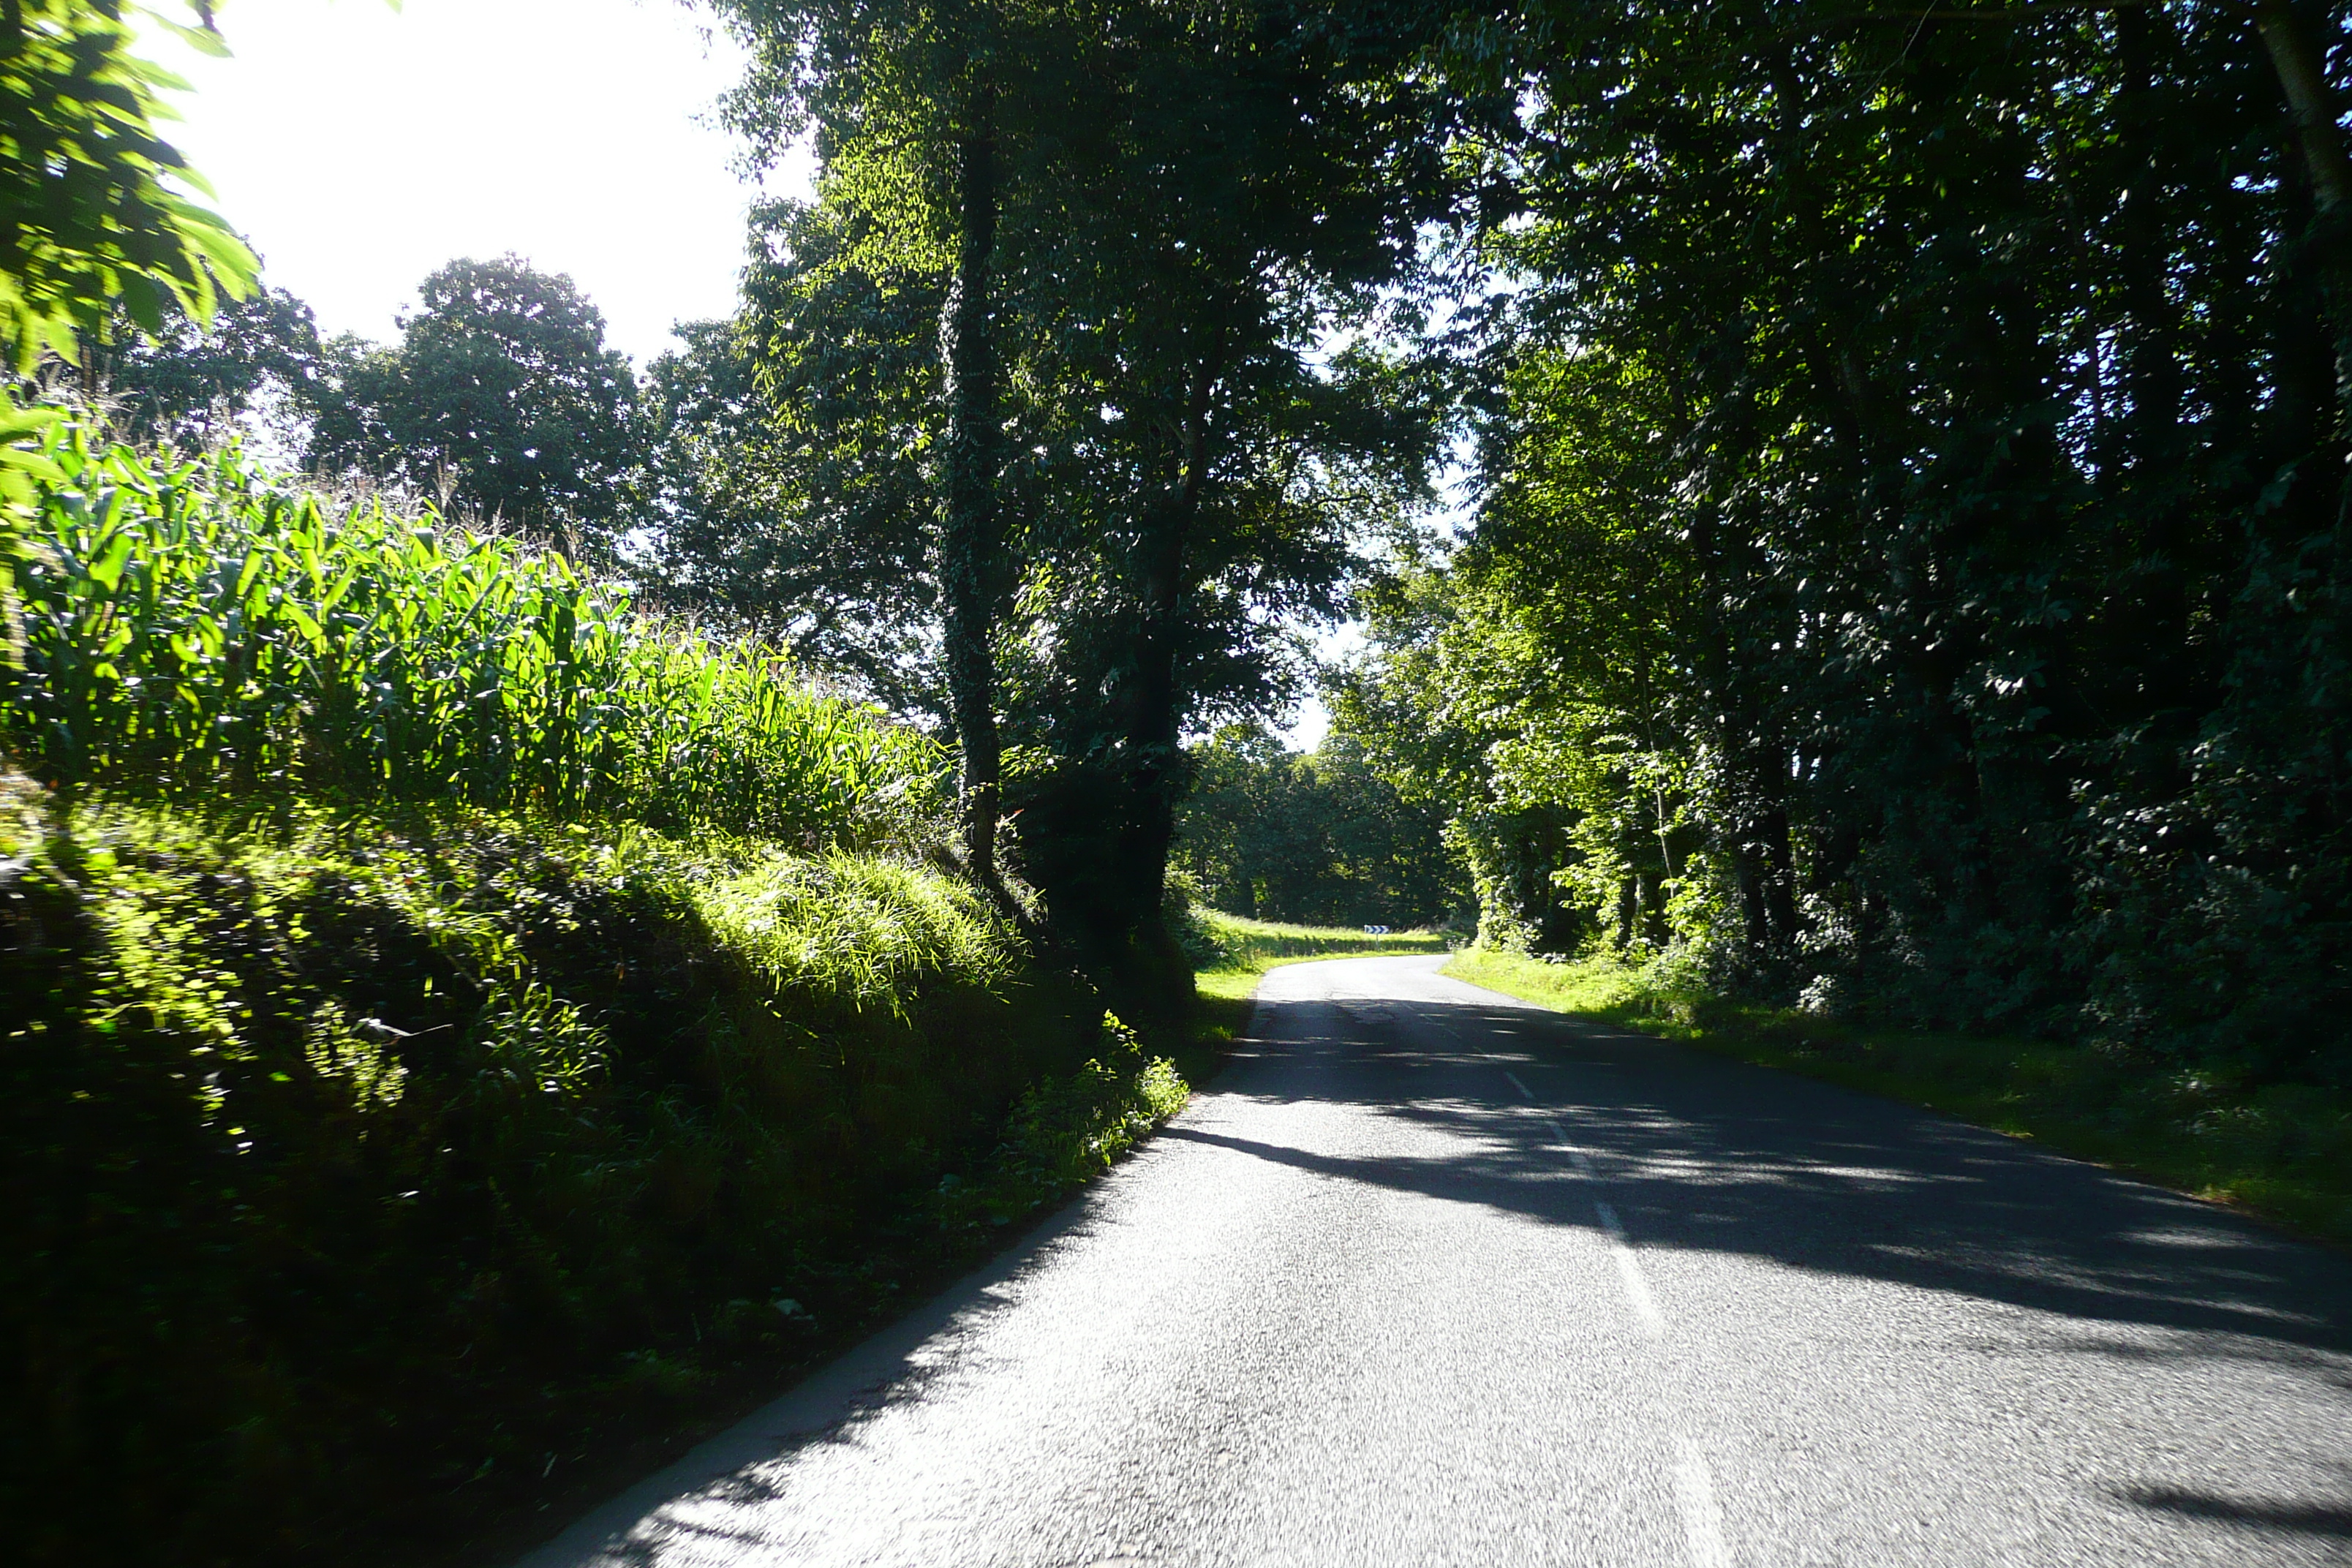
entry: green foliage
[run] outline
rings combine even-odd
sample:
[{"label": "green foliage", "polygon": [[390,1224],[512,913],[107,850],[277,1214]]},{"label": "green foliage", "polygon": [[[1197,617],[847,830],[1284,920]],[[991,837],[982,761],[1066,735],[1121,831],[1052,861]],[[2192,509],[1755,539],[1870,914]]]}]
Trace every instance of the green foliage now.
[{"label": "green foliage", "polygon": [[1314,754],[1288,753],[1277,739],[1259,727],[1229,726],[1190,750],[1193,784],[1179,807],[1172,870],[1191,879],[1209,904],[1239,914],[1321,924],[1430,926],[1451,915],[1462,891],[1443,839],[1443,816],[1432,806],[1409,805],[1364,763],[1361,746],[1350,736],[1334,732]]},{"label": "green foliage", "polygon": [[1370,637],[1371,652],[1333,673],[1326,687],[1337,733],[1348,734],[1406,803],[1445,814],[1444,843],[1462,868],[1475,900],[1480,943],[1515,952],[1571,950],[1593,932],[1596,921],[1565,898],[1554,875],[1569,858],[1569,829],[1577,820],[1574,807],[1553,803],[1549,787],[1527,790],[1494,764],[1518,735],[1525,710],[1498,696],[1536,690],[1529,673],[1503,663],[1505,654],[1525,648],[1525,639],[1496,637],[1494,627],[1467,627],[1472,596],[1461,591],[1465,574],[1447,571],[1414,547],[1374,576],[1360,597]]},{"label": "green foliage", "polygon": [[46,559],[44,551],[32,538],[26,523],[37,506],[43,487],[60,479],[56,467],[37,449],[63,416],[54,408],[22,406],[12,391],[0,396],[0,676],[21,669],[25,637],[22,607],[16,590],[15,563]]},{"label": "green foliage", "polygon": [[763,857],[735,875],[697,887],[694,910],[715,935],[786,991],[814,988],[831,997],[845,998],[857,1008],[894,1009],[927,976],[950,976],[958,983],[986,986],[1006,984],[1018,973],[1023,956],[1006,931],[986,919],[971,889],[924,868],[835,851],[821,858],[780,855]]},{"label": "green foliage", "polygon": [[755,645],[727,645],[635,615],[622,594],[583,581],[561,560],[368,501],[337,509],[227,452],[193,463],[95,447],[86,425],[53,429],[40,450],[57,470],[31,525],[37,551],[11,563],[26,625],[25,669],[8,679],[0,733],[45,783],[133,788],[184,799],[282,800],[305,792],[352,801],[467,801],[483,806],[847,844],[907,840],[936,812],[939,763],[929,742],[803,687],[779,657]]},{"label": "green foliage", "polygon": [[[258,263],[216,216],[187,200],[173,184],[205,189],[203,182],[153,127],[170,113],[158,94],[184,83],[130,52],[134,34],[121,0],[10,0],[0,18],[0,347],[19,376],[30,374],[44,353],[77,360],[83,349],[106,341],[118,317],[160,331],[168,311],[205,321],[222,295],[240,299],[253,289]],[[37,486],[53,477],[46,459],[26,449],[57,418],[49,410],[23,408],[13,388],[0,403],[0,570],[39,552],[21,530]],[[0,575],[0,670],[15,667],[21,654],[22,632],[13,587]],[[175,28],[199,47],[217,49],[208,5],[197,4],[203,31]]]},{"label": "green foliage", "polygon": [[2352,1097],[2332,1090],[2194,1068],[2154,1074],[2116,1051],[2040,1041],[1933,1034],[1840,1023],[1817,1013],[1771,1007],[1720,995],[1686,958],[1633,962],[1609,955],[1556,963],[1485,949],[1462,953],[1445,970],[1459,979],[1551,1007],[1655,1033],[1743,1059],[1926,1105],[2073,1155],[2118,1166],[2210,1200],[2236,1205],[2340,1245],[2352,1240]]},{"label": "green foliage", "polygon": [[[1307,667],[1297,623],[1336,617],[1356,537],[1418,503],[1436,441],[1434,382],[1423,359],[1374,341],[1380,327],[1416,316],[1410,288],[1425,226],[1446,217],[1454,189],[1436,149],[1445,103],[1403,65],[1423,38],[1387,15],[1336,25],[1328,8],[848,5],[789,0],[732,0],[721,9],[754,48],[754,66],[730,112],[768,146],[813,121],[821,166],[817,211],[780,215],[778,254],[758,263],[744,334],[771,382],[824,416],[779,409],[791,438],[771,445],[773,504],[793,544],[754,560],[809,559],[843,521],[869,518],[877,563],[914,558],[901,542],[919,493],[943,509],[929,561],[939,630],[960,735],[996,730],[1034,762],[1004,784],[1023,834],[1018,860],[1063,938],[1106,963],[1160,951],[1152,928],[1186,773],[1180,737],[1201,721],[1269,717],[1301,691]],[[677,574],[709,581],[711,548],[693,547]],[[967,321],[955,304],[984,285],[987,310]],[[983,631],[959,630],[958,583]],[[985,164],[986,200],[963,178]]]},{"label": "green foliage", "polygon": [[2190,1068],[2338,1086],[2352,1079],[2345,978],[2352,874],[2340,773],[2347,739],[2344,408],[2329,347],[2342,326],[2342,211],[2281,92],[2282,44],[2317,14],[2175,5],[1849,14],[1774,4],[1526,11],[1448,44],[1444,67],[1465,95],[1509,87],[1520,114],[1472,150],[1501,187],[1478,250],[1510,283],[1488,302],[1474,423],[1485,493],[1467,537],[1402,556],[1370,603],[1377,647],[1339,706],[1407,795],[1450,806],[1497,942],[1564,953],[1598,941],[1629,956],[1687,948],[1715,979],[1764,1002],[1826,998],[1923,1026],[2105,1042],[2155,1074]]},{"label": "green foliage", "polygon": [[316,416],[310,461],[332,469],[356,468],[435,493],[483,519],[497,519],[554,543],[573,559],[611,552],[635,453],[635,381],[625,357],[604,345],[604,317],[567,277],[540,273],[518,258],[453,260],[421,284],[419,310],[401,320],[401,342],[383,348],[343,338],[330,346],[322,375],[309,393]]},{"label": "green foliage", "polygon": [[650,533],[630,567],[661,601],[783,644],[806,666],[869,693],[896,710],[945,718],[949,710],[932,645],[940,620],[926,455],[933,432],[940,289],[933,275],[888,266],[850,267],[864,219],[834,207],[780,203],[756,209],[743,310],[736,321],[685,327],[686,348],[656,360],[646,372],[644,452]]},{"label": "green foliage", "polygon": [[1108,1169],[1154,1129],[1185,1106],[1191,1091],[1169,1058],[1146,1057],[1134,1033],[1111,1014],[1104,1015],[1099,1053],[1068,1074],[1048,1078],[1026,1091],[1005,1119],[1003,1141],[971,1177],[945,1177],[933,1201],[943,1226],[973,1228],[984,1222],[999,1226],[1066,1194],[1072,1187]]},{"label": "green foliage", "polygon": [[1126,8],[1078,58],[1120,85],[1125,96],[1057,190],[1053,221],[1038,226],[1022,292],[1036,312],[1037,382],[1053,391],[1043,500],[1023,604],[1035,628],[1013,671],[1013,738],[1055,758],[1054,772],[1015,797],[1025,809],[1024,863],[1060,923],[1083,934],[1143,930],[1154,919],[1189,769],[1181,737],[1204,722],[1268,718],[1300,694],[1308,668],[1294,628],[1337,616],[1358,542],[1420,502],[1437,439],[1426,366],[1396,348],[1418,322],[1412,284],[1424,228],[1444,218],[1451,189],[1433,156],[1445,108],[1396,66],[1414,47],[1408,31],[1335,27],[1326,8],[1277,5],[1252,10]]},{"label": "green foliage", "polygon": [[132,331],[125,321],[110,347],[85,353],[84,364],[95,373],[90,384],[78,389],[89,399],[100,402],[133,442],[197,447],[216,444],[258,415],[275,433],[290,441],[303,405],[314,392],[323,353],[310,308],[282,289],[264,288],[241,300],[223,300],[208,321],[169,309],[159,331]]},{"label": "green foliage", "polygon": [[[0,21],[0,337],[18,374],[28,374],[45,351],[75,360],[82,340],[106,337],[119,304],[141,328],[159,331],[170,308],[204,320],[221,292],[239,298],[252,289],[257,262],[219,217],[181,195],[175,185],[205,190],[204,183],[156,131],[155,121],[172,117],[159,94],[185,83],[132,53],[134,7],[110,0],[12,0]],[[217,50],[206,7],[196,7],[208,30],[177,29],[198,46]]]},{"label": "green foliage", "polygon": [[[537,1496],[557,1466],[707,1402],[730,1369],[782,1366],[883,1310],[891,1283],[942,1258],[933,1191],[957,1169],[1017,1211],[1112,1158],[1182,1101],[1173,1068],[1094,1028],[1101,1006],[1077,982],[1041,976],[1000,916],[969,884],[912,859],[940,819],[938,749],[870,711],[808,690],[778,654],[648,620],[557,558],[366,501],[336,506],[226,449],[198,462],[99,445],[88,418],[57,413],[25,458],[28,551],[6,566],[24,605],[25,658],[0,691],[0,738],[42,782],[10,774],[0,793],[0,1242],[12,1273],[0,1333],[31,1352],[0,1379],[9,1503],[49,1521],[18,1537],[28,1561],[249,1563],[399,1558]],[[76,1489],[148,1468],[169,1477],[121,1509]]]},{"label": "green foliage", "polygon": [[[1106,1061],[1084,999],[1032,979],[990,910],[966,887],[901,862],[626,829],[552,828],[448,808],[395,819],[307,814],[283,828],[226,830],[171,808],[60,801],[16,778],[0,799],[0,1253],[11,1260],[0,1332],[28,1352],[0,1375],[5,1478],[23,1561],[267,1563],[394,1558],[533,1486],[554,1455],[568,1465],[605,1426],[668,1418],[725,1368],[795,1355],[816,1323],[851,1325],[877,1304],[874,1226],[985,1154],[1024,1089]],[[1140,1130],[1128,1108],[1085,1131],[1106,1152]],[[154,1482],[101,1508],[113,1479],[136,1469]],[[1033,1103],[1023,1127],[1077,1128]],[[1167,1096],[1156,1076],[1134,1088],[1147,1111]]]}]

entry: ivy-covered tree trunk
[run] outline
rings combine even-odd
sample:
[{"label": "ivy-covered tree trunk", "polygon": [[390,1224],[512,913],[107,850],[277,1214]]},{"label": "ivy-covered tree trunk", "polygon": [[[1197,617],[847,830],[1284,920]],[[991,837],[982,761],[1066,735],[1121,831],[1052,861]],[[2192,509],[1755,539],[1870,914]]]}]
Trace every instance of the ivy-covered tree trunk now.
[{"label": "ivy-covered tree trunk", "polygon": [[1000,430],[990,293],[998,211],[996,155],[991,97],[984,89],[973,92],[956,153],[957,261],[940,322],[946,426],[940,479],[940,577],[944,603],[943,660],[961,758],[960,796],[967,868],[976,881],[1003,901],[996,838],[1001,809],[1001,743],[997,726],[992,637],[1002,581],[1003,538],[996,492]]},{"label": "ivy-covered tree trunk", "polygon": [[1126,740],[1130,811],[1121,858],[1120,894],[1127,918],[1137,926],[1150,920],[1159,905],[1174,830],[1176,804],[1184,783],[1181,738],[1183,706],[1178,676],[1189,539],[1201,508],[1209,461],[1210,418],[1213,395],[1223,370],[1224,330],[1221,323],[1208,328],[1202,350],[1193,363],[1181,421],[1175,485],[1148,512],[1140,545],[1143,571],[1138,615],[1134,684]]}]

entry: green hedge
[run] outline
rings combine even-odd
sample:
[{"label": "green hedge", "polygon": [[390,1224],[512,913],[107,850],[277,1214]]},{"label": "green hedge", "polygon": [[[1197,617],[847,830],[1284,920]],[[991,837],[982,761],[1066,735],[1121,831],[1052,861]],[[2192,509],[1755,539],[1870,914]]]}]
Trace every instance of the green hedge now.
[{"label": "green hedge", "polygon": [[24,552],[0,560],[22,627],[1,668],[0,803],[0,1486],[15,1561],[56,1565],[414,1561],[533,1509],[757,1389],[889,1310],[893,1298],[1111,1159],[1182,1100],[1182,1084],[1111,1026],[1084,980],[1041,973],[986,902],[924,857],[940,812],[939,747],[802,684],[774,655],[646,619],[554,558],[373,504],[336,507],[229,454],[190,464],[105,447],[70,417],[42,437]]},{"label": "green hedge", "polygon": [[920,1226],[942,1174],[986,1168],[1016,1100],[1100,1069],[1099,1005],[1074,985],[1038,980],[971,894],[932,870],[892,859],[556,827],[454,810],[400,822],[316,816],[293,831],[225,830],[158,806],[59,803],[20,780],[4,796],[0,1050],[0,1328],[22,1350],[0,1369],[0,1464],[21,1562],[236,1563],[362,1558],[446,1537],[515,1501],[611,1431],[688,1412],[727,1366],[789,1363],[803,1339],[874,1310],[892,1268],[880,1227]]}]

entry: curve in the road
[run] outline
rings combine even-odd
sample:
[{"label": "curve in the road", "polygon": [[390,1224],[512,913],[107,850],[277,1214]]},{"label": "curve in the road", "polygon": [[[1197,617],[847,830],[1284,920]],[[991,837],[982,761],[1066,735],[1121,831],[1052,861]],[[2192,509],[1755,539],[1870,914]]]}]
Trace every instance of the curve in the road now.
[{"label": "curve in the road", "polygon": [[530,1557],[527,1568],[631,1564],[2268,1564],[2352,1562],[2352,1264],[2210,1207],[1919,1110],[1569,1019],[1440,976],[1435,957],[1297,964],[1268,975],[1244,1057],[1143,1152],[983,1273]]}]

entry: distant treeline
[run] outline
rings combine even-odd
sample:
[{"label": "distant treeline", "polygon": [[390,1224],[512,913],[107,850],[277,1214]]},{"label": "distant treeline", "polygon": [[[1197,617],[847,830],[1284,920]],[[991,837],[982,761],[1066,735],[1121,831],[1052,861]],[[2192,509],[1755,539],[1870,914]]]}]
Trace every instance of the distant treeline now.
[{"label": "distant treeline", "polygon": [[1232,725],[1192,750],[1194,784],[1180,809],[1172,869],[1187,893],[1224,912],[1259,919],[1329,925],[1385,925],[1401,930],[1440,923],[1472,910],[1467,883],[1444,838],[1445,812],[1433,804],[1406,802],[1393,784],[1369,767],[1360,743],[1349,735],[1330,736],[1312,753],[1293,752],[1264,729]]}]

